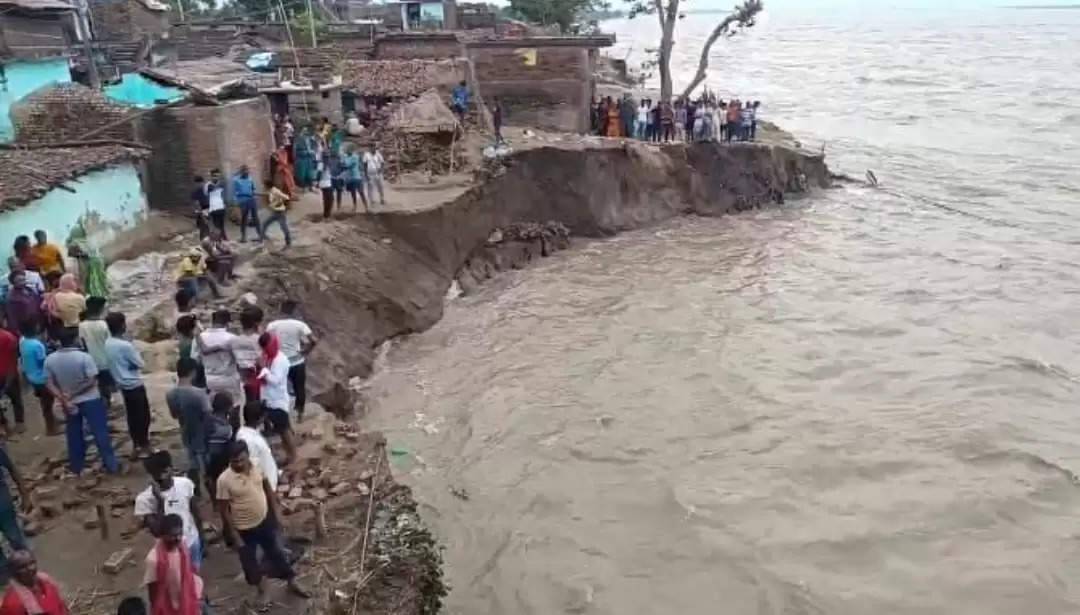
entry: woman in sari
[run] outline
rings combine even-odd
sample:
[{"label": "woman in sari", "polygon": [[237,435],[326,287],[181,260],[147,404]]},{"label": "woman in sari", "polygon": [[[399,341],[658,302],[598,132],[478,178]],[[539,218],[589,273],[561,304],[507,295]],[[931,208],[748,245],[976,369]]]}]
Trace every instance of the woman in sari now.
[{"label": "woman in sari", "polygon": [[311,133],[310,127],[305,127],[300,135],[296,140],[294,145],[295,177],[297,185],[302,189],[310,188],[316,178],[317,158],[317,143],[315,138]]},{"label": "woman in sari", "polygon": [[621,119],[618,107],[609,96],[606,101],[606,118],[607,122],[606,129],[606,135],[609,137],[621,137],[620,121]]},{"label": "woman in sari", "polygon": [[84,226],[79,222],[70,234],[67,245],[69,256],[77,259],[81,286],[84,290],[86,297],[93,297],[108,298],[108,285],[105,260],[99,249],[89,243]]},{"label": "woman in sari", "polygon": [[275,186],[278,187],[292,198],[297,197],[297,188],[294,177],[293,171],[293,167],[290,163],[287,148],[283,146],[278,149],[272,156],[272,175]]},{"label": "woman in sari", "polygon": [[86,311],[86,297],[79,292],[76,277],[70,273],[66,273],[60,276],[58,288],[54,291],[47,294],[43,303],[44,310],[53,322],[64,328],[79,327],[80,315]]}]

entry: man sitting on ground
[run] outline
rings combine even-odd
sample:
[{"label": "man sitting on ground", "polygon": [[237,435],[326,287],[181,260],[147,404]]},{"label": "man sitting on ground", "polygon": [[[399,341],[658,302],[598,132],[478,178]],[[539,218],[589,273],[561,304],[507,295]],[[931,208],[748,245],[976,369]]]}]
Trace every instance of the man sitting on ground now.
[{"label": "man sitting on ground", "polygon": [[193,296],[197,296],[201,283],[209,286],[213,294],[218,299],[221,295],[217,284],[213,277],[207,275],[207,267],[205,255],[202,250],[196,247],[189,250],[188,254],[181,259],[177,271],[177,286],[185,289]]}]

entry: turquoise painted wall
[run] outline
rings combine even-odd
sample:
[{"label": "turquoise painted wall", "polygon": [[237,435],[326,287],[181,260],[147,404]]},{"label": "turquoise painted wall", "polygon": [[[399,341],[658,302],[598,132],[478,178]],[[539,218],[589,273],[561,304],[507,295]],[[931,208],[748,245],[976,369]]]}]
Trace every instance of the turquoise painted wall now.
[{"label": "turquoise painted wall", "polygon": [[26,95],[41,87],[51,83],[72,81],[67,58],[55,58],[43,60],[21,60],[0,63],[3,67],[3,79],[0,83],[0,142],[10,142],[14,137],[14,130],[10,115],[11,106]]},{"label": "turquoise painted wall", "polygon": [[[44,229],[52,241],[63,247],[69,234],[80,221],[84,221],[91,245],[99,249],[113,239],[118,231],[130,229],[143,220],[148,212],[147,202],[137,170],[131,162],[89,173],[65,184],[77,192],[73,193],[56,187],[41,198],[18,208],[0,213],[0,250],[9,253],[16,237],[23,234],[31,236],[36,229]],[[0,267],[6,273],[6,261]]]},{"label": "turquoise painted wall", "polygon": [[103,88],[105,94],[108,98],[121,103],[133,105],[140,108],[151,108],[163,100],[170,102],[181,99],[186,95],[184,90],[160,84],[137,73],[126,73],[119,84],[108,85]]}]

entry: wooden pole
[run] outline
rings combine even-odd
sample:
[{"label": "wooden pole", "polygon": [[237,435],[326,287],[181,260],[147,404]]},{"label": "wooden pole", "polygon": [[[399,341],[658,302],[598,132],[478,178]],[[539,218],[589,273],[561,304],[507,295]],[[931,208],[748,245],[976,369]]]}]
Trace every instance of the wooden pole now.
[{"label": "wooden pole", "polygon": [[102,540],[109,540],[109,527],[108,516],[105,504],[99,502],[96,506],[96,511],[99,523],[99,527]]},{"label": "wooden pole", "polygon": [[96,90],[100,90],[102,86],[95,59],[91,39],[92,37],[89,26],[88,9],[85,5],[79,8],[79,13],[81,17],[81,21],[82,39],[84,52],[87,56],[88,75],[91,87]]},{"label": "wooden pole", "polygon": [[455,163],[455,149],[457,130],[456,125],[452,134],[452,138],[450,148],[450,164],[449,173],[453,175]]},{"label": "wooden pole", "polygon": [[309,19],[310,30],[311,32],[312,46],[313,48],[317,47],[316,30],[315,25],[314,14],[312,6],[311,0],[307,0],[307,8]]},{"label": "wooden pole", "polygon": [[327,532],[325,509],[325,502],[319,502],[316,504],[315,515],[315,521],[316,539],[321,540],[325,539]]}]

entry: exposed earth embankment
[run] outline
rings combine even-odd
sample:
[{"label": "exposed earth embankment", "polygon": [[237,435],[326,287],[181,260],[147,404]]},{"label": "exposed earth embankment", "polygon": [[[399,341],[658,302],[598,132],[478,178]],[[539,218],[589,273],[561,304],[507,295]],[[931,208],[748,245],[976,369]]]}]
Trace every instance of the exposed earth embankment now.
[{"label": "exposed earth embankment", "polygon": [[567,235],[597,237],[651,225],[681,214],[722,215],[782,202],[784,196],[829,185],[829,173],[822,157],[791,148],[766,145],[721,146],[716,144],[658,147],[631,143],[587,149],[542,147],[516,153],[487,172],[485,179],[456,199],[425,211],[376,215],[328,225],[322,240],[281,254],[265,254],[258,258],[251,289],[262,299],[272,301],[287,295],[302,298],[305,318],[327,342],[319,347],[315,365],[326,366],[310,375],[317,390],[370,374],[379,346],[389,338],[430,328],[442,315],[446,292],[457,278],[465,291],[500,269],[514,268],[567,245]]}]

